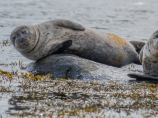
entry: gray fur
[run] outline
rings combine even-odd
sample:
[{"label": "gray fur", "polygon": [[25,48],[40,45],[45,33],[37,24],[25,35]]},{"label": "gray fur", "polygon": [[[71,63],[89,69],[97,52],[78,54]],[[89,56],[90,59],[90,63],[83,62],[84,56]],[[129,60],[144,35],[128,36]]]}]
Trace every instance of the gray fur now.
[{"label": "gray fur", "polygon": [[153,76],[157,76],[158,74],[158,31],[157,31],[155,32],[154,32],[152,36],[147,40],[147,42],[142,49],[139,56],[140,62],[141,62],[143,66],[143,70],[144,74],[150,75]]},{"label": "gray fur", "polygon": [[[31,30],[30,33],[27,43],[23,42],[22,42],[21,38],[23,38],[23,36],[21,36],[21,30],[24,26],[21,26],[17,28],[12,33],[10,38],[15,48],[24,56],[29,59],[36,60],[40,59],[51,54],[58,52],[58,50],[63,49],[64,53],[73,54],[80,56],[80,57],[88,59],[105,64],[114,66],[119,67],[132,63],[135,63],[140,64],[139,58],[137,52],[136,52],[134,47],[128,42],[123,39],[120,41],[116,40],[116,41],[112,40],[109,38],[110,34],[99,31],[89,28],[83,26],[77,23],[71,22],[73,21],[63,20],[54,20],[46,22],[33,26],[25,26],[29,28],[26,30]],[[68,41],[72,39],[72,45],[69,47],[64,48],[63,42]],[[29,47],[26,50],[21,47]],[[33,45],[32,40],[37,44]],[[27,36],[25,36],[24,35],[25,40],[27,40]],[[14,42],[13,37],[17,37],[16,38]],[[116,36],[114,39],[119,36],[114,35]],[[32,45],[34,46],[32,47],[29,46]]]},{"label": "gray fur", "polygon": [[153,33],[151,37],[147,40],[147,42],[141,50],[139,56],[140,62],[142,63],[143,69],[143,74],[137,74],[131,73],[133,74],[129,74],[130,77],[142,80],[151,80],[158,81],[158,76],[157,78],[158,74],[158,31],[157,31]]}]

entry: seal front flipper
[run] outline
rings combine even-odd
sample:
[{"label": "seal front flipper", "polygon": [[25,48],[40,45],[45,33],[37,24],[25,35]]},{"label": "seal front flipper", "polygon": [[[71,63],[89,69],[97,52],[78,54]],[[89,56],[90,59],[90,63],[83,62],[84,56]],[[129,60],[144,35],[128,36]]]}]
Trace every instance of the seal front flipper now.
[{"label": "seal front flipper", "polygon": [[67,20],[56,20],[54,21],[56,26],[62,27],[74,30],[84,31],[85,29],[85,27],[77,23]]},{"label": "seal front flipper", "polygon": [[141,49],[142,49],[145,44],[145,42],[139,41],[129,41],[133,46],[138,54],[139,54]]},{"label": "seal front flipper", "polygon": [[62,53],[68,48],[72,45],[72,40],[66,40],[68,41],[64,41],[62,44],[62,47],[58,49],[58,50],[51,54],[57,54]]},{"label": "seal front flipper", "polygon": [[128,76],[132,78],[136,78],[136,80],[141,81],[158,81],[158,77],[154,76],[147,75],[141,74],[129,73]]}]

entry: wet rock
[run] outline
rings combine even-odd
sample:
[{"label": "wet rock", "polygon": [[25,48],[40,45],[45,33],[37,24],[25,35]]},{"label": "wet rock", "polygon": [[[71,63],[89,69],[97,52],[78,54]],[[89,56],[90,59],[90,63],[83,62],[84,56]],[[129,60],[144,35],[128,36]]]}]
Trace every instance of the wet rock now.
[{"label": "wet rock", "polygon": [[123,69],[110,66],[103,64],[98,63],[90,60],[84,59],[74,55],[62,54],[55,54],[57,55],[52,55],[44,58],[35,62],[30,63],[26,68],[27,71],[31,72],[36,75],[45,75],[49,73],[51,74],[53,78],[64,78],[69,79],[67,78],[74,79],[89,79],[104,80],[108,81],[112,80],[115,81],[119,81],[123,82],[124,81],[128,81],[130,78],[126,75],[131,71]]}]

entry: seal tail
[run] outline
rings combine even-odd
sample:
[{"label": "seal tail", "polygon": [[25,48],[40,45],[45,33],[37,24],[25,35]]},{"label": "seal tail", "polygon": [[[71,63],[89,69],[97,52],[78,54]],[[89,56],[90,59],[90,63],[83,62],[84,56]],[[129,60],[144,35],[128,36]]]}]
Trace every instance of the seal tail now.
[{"label": "seal tail", "polygon": [[141,49],[142,49],[145,44],[145,42],[139,41],[129,41],[133,46],[138,54],[139,54]]}]

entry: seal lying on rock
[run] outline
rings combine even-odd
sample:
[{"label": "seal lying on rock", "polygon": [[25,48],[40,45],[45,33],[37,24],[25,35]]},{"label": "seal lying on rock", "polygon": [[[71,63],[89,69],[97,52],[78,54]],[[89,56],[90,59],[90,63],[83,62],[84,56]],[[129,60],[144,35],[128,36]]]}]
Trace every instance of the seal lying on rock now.
[{"label": "seal lying on rock", "polygon": [[135,74],[133,73],[129,74],[130,77],[139,78],[143,80],[144,79],[157,79],[158,81],[158,31],[154,32],[152,36],[147,40],[147,42],[141,50],[140,53],[139,57],[143,67],[143,71],[144,75],[142,74]]},{"label": "seal lying on rock", "polygon": [[107,81],[113,80],[114,81],[119,81],[121,82],[130,80],[130,78],[126,75],[131,71],[123,70],[123,69],[110,66],[92,61],[87,59],[81,58],[75,55],[69,54],[54,54],[41,59],[35,62],[30,63],[26,68],[27,71],[31,72],[36,75],[45,75],[49,73],[54,77],[52,78],[59,78],[82,79],[95,79],[95,80],[99,79]]},{"label": "seal lying on rock", "polygon": [[78,56],[98,62],[105,64],[114,66],[119,67],[132,63],[140,64],[139,58],[137,53],[135,49],[130,43],[118,36],[114,34],[108,33],[106,33],[89,28],[83,26],[77,23],[67,20],[52,20],[47,22],[46,22],[33,26],[20,26],[13,30],[10,37],[12,43],[16,49],[17,50],[24,56],[29,59],[33,60],[37,60],[52,54],[65,53],[78,55]]}]

